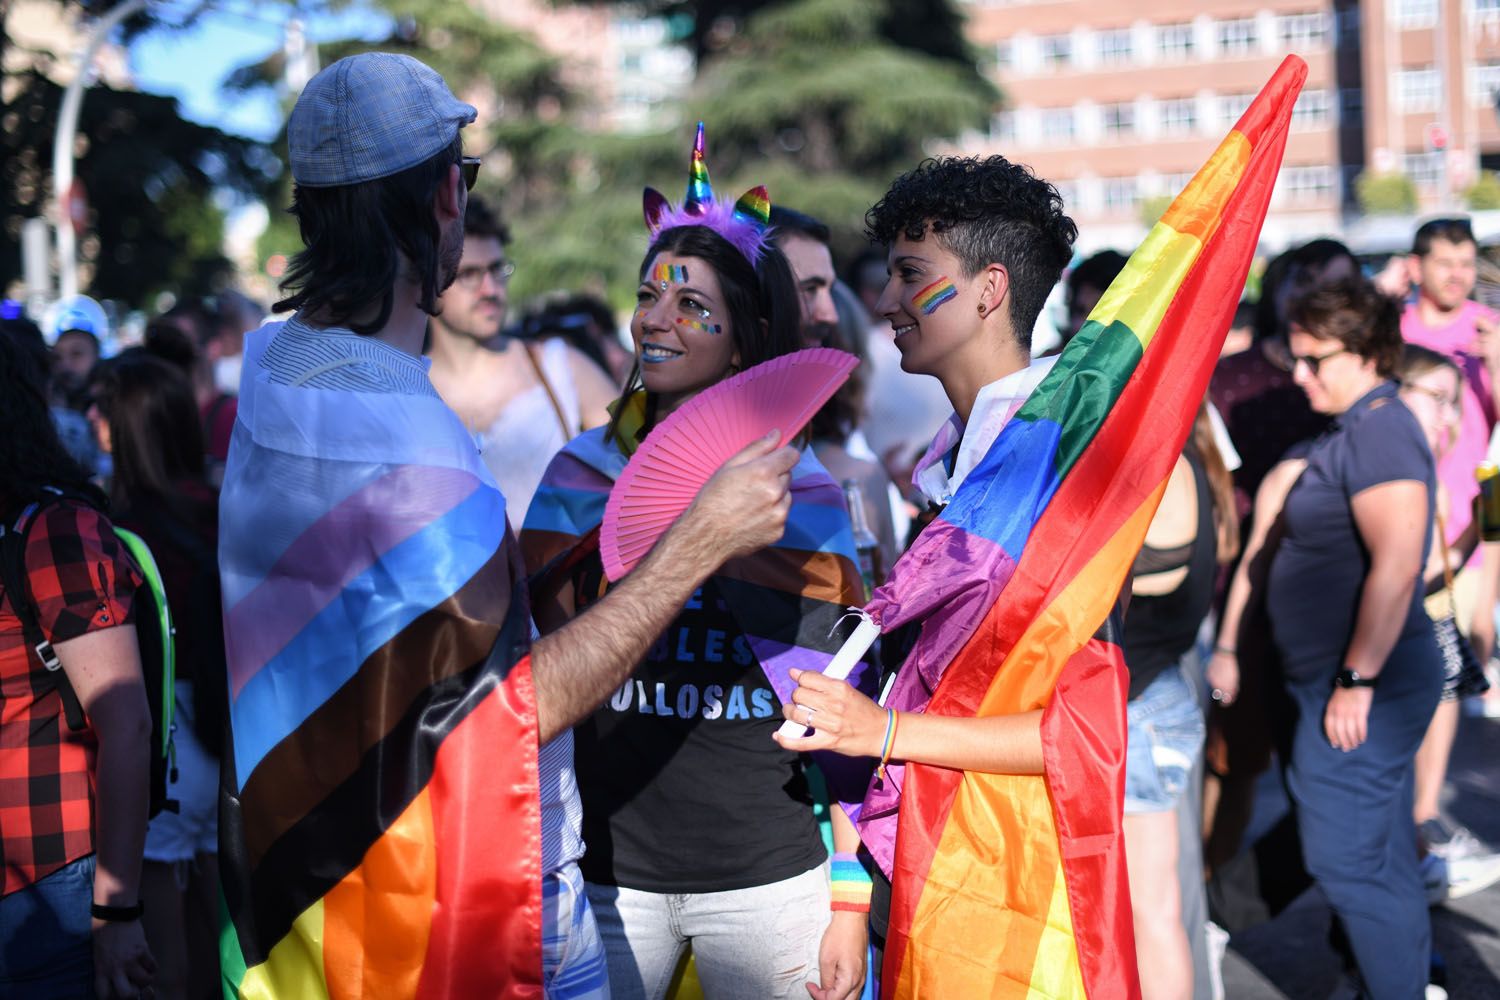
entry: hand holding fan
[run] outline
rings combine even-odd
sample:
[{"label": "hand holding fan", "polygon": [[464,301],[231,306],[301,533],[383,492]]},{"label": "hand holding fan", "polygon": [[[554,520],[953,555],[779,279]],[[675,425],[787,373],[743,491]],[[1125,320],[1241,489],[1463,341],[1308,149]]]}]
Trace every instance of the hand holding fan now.
[{"label": "hand holding fan", "polygon": [[620,579],[643,558],[724,462],[754,441],[778,428],[783,444],[794,438],[845,381],[859,360],[847,352],[817,347],[772,359],[705,389],[669,416],[646,437],[611,490],[600,531],[600,549],[604,570],[612,582]]}]

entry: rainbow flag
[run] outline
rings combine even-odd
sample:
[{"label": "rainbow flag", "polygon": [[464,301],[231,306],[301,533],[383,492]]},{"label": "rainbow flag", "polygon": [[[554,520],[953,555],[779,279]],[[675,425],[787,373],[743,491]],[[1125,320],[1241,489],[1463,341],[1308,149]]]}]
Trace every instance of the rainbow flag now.
[{"label": "rainbow flag", "polygon": [[945,509],[898,564],[867,610],[884,631],[918,619],[924,628],[886,703],[894,708],[970,718],[1042,710],[1044,776],[991,775],[916,765],[893,769],[887,782],[872,781],[858,822],[866,844],[894,885],[882,987],[883,997],[1129,998],[1139,995],[1122,833],[1126,674],[1117,641],[1101,633],[1147,530],[1203,395],[1247,273],[1284,150],[1290,114],[1307,69],[1296,56],[1288,58],[1233,130],[1157,223],[1046,378],[1008,424]]},{"label": "rainbow flag", "polygon": [[312,389],[272,383],[257,363],[278,324],[247,337],[246,372],[221,501],[221,554],[232,737],[223,760],[219,859],[222,881],[221,958],[225,996],[248,998],[541,998],[541,877],[536,715],[529,660],[529,615],[516,544],[507,527],[503,498],[460,422],[438,397]]}]

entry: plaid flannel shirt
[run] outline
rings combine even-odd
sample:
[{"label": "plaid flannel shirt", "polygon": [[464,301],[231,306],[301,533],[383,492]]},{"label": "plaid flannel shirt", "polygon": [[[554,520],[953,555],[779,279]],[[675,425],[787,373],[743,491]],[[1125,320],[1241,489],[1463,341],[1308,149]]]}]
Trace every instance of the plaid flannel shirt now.
[{"label": "plaid flannel shirt", "polygon": [[[62,702],[37,654],[26,645],[11,596],[0,587],[0,861],[4,872],[3,895],[22,888],[93,851],[96,738],[91,728],[70,732],[63,717]],[[48,505],[30,531],[24,560],[38,624],[51,642],[61,643],[94,630],[131,623],[134,591],[143,581],[104,516],[83,505],[67,502]]]}]

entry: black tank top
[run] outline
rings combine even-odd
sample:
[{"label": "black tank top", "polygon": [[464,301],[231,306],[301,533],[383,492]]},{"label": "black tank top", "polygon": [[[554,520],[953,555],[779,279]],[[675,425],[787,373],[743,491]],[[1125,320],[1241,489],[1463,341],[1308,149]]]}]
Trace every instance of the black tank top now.
[{"label": "black tank top", "polygon": [[1211,605],[1216,573],[1217,537],[1210,489],[1202,461],[1190,443],[1183,453],[1192,470],[1197,497],[1198,523],[1194,541],[1186,546],[1165,550],[1143,547],[1134,567],[1135,573],[1160,572],[1187,566],[1188,572],[1182,583],[1170,593],[1154,596],[1132,596],[1124,625],[1123,648],[1129,675],[1129,698],[1136,699],[1162,671],[1174,666],[1192,646]]}]

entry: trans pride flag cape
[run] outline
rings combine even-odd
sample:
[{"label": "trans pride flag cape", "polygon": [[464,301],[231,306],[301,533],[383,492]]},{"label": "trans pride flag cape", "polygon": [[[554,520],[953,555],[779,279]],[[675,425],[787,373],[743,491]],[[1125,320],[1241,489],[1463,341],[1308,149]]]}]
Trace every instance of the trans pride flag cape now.
[{"label": "trans pride flag cape", "polygon": [[1201,401],[1243,285],[1284,150],[1288,123],[1307,65],[1290,56],[1222,144],[1155,226],[1052,369],[865,610],[884,631],[918,620],[924,627],[886,703],[895,709],[972,717],[1042,711],[1044,776],[990,775],[916,765],[890,770],[887,783],[872,782],[859,821],[864,842],[894,884],[882,986],[883,997],[1133,998],[1139,995],[1121,828],[1127,676],[1118,645],[1099,631],[1123,586]]},{"label": "trans pride flag cape", "polygon": [[[778,543],[751,556],[729,561],[714,576],[714,584],[782,702],[787,703],[796,687],[787,674],[791,668],[824,670],[849,629],[838,626],[850,605],[859,605],[862,589],[852,534],[841,490],[808,449],[791,472],[791,506],[784,535]],[[627,399],[618,442],[604,442],[604,428],[592,430],[572,440],[551,463],[527,513],[520,543],[539,606],[597,547],[597,533],[610,491],[631,457],[619,442],[632,442],[643,418],[644,392]],[[848,761],[831,763],[830,786],[856,800],[869,767],[850,768]],[[580,608],[600,596],[598,592],[577,595]],[[864,671],[850,682],[867,685],[874,671]],[[851,796],[848,777],[859,771]]]},{"label": "trans pride flag cape", "polygon": [[536,717],[529,658],[529,615],[514,538],[507,530],[503,498],[459,421],[438,398],[301,388],[268,382],[256,363],[275,326],[248,337],[246,373],[221,502],[221,547],[232,742],[223,762],[219,858],[227,920],[220,933],[225,996],[251,998],[541,998],[541,879]]}]

